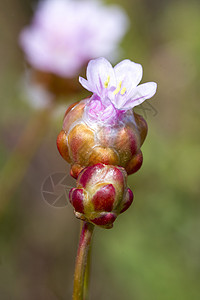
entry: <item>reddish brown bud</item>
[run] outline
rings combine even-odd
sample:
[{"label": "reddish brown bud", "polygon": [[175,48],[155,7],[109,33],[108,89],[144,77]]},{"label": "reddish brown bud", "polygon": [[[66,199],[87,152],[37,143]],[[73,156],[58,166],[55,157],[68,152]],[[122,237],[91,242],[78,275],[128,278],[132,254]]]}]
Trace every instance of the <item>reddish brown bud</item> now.
[{"label": "reddish brown bud", "polygon": [[72,106],[66,112],[63,125],[63,129],[58,136],[57,143],[60,154],[62,155],[64,159],[71,163],[71,175],[76,178],[82,169],[93,164],[102,163],[109,165],[116,165],[124,167],[128,174],[131,174],[137,171],[142,165],[142,155],[140,148],[147,134],[147,125],[144,119],[138,114],[134,113],[134,118],[131,111],[125,113],[120,116],[119,124],[111,126],[107,126],[96,124],[95,127],[91,127],[84,118],[84,114],[85,106],[88,100],[88,98]]},{"label": "reddish brown bud", "polygon": [[59,134],[57,138],[57,147],[61,155],[66,161],[70,163],[71,162],[68,149],[67,141],[67,137],[66,133],[62,130]]},{"label": "reddish brown bud", "polygon": [[148,128],[147,124],[145,120],[141,115],[134,113],[135,120],[138,127],[138,128],[140,135],[140,145],[141,147],[143,143],[146,138],[148,130]]},{"label": "reddish brown bud", "polygon": [[127,174],[130,175],[138,171],[140,168],[142,164],[143,160],[143,156],[141,150],[139,150],[139,152],[131,159],[126,167]]},{"label": "reddish brown bud", "polygon": [[114,222],[118,215],[128,209],[131,204],[133,200],[133,194],[131,190],[127,186],[127,176],[126,172],[124,168],[113,166],[101,164],[100,163],[86,168],[81,171],[78,177],[77,184],[77,188],[73,188],[70,192],[69,197],[70,197],[70,201],[74,208],[76,216],[81,219],[106,228],[111,228]]}]

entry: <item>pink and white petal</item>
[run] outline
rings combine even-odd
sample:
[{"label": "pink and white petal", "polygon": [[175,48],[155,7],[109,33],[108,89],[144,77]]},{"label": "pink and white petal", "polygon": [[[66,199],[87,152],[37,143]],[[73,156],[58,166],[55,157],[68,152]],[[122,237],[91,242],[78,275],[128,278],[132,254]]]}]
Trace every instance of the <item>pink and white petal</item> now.
[{"label": "pink and white petal", "polygon": [[79,77],[79,81],[82,86],[86,89],[91,92],[94,92],[94,90],[90,83],[85,79],[83,77]]},{"label": "pink and white petal", "polygon": [[108,88],[116,84],[115,75],[112,65],[104,58],[100,57],[102,58],[95,59],[90,61],[87,68],[87,79],[94,92],[95,93],[99,96],[103,95],[106,89],[105,85],[106,81],[108,84],[107,88]]},{"label": "pink and white petal", "polygon": [[127,99],[125,95],[122,95],[118,93],[117,95],[114,95],[113,91],[112,93],[109,93],[109,96],[111,101],[115,108],[120,109],[118,110],[123,110],[123,104],[126,103],[126,99]]},{"label": "pink and white petal", "polygon": [[149,83],[145,83],[138,86],[134,89],[133,89],[131,94],[128,100],[124,103],[122,108],[120,109],[124,109],[126,110],[131,109],[136,106],[140,104],[146,100],[146,99],[150,99],[156,93],[157,85],[155,82],[147,82]]},{"label": "pink and white petal", "polygon": [[142,67],[140,64],[136,63],[133,62],[127,59],[126,59],[116,65],[114,68],[115,76],[116,74],[117,84],[118,84],[122,81],[121,89],[122,88],[126,88],[127,93],[129,93],[130,90],[134,88],[138,85],[142,78],[143,72]]}]

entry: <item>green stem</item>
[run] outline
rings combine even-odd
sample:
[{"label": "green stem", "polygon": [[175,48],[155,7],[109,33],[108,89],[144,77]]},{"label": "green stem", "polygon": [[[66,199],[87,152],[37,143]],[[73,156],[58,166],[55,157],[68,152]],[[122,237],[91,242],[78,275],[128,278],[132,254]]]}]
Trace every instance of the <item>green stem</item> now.
[{"label": "green stem", "polygon": [[[91,258],[91,254],[92,242],[91,242],[89,247],[87,259],[85,272],[84,281],[84,285],[83,290],[84,288],[83,295],[83,300],[87,300],[88,299],[89,289],[90,273]],[[80,236],[83,228],[83,226],[84,222],[80,222]]]},{"label": "green stem", "polygon": [[86,222],[84,222],[81,233],[80,238],[76,261],[74,277],[74,283],[73,300],[83,300],[84,292],[84,287],[85,275],[86,267],[88,263],[88,257],[91,239],[94,228],[94,225],[90,223]]},{"label": "green stem", "polygon": [[87,300],[88,300],[90,278],[90,274],[91,260],[91,252],[92,244],[90,244],[88,252],[88,254],[86,266],[84,281],[84,294],[83,292],[84,298],[82,299]]}]

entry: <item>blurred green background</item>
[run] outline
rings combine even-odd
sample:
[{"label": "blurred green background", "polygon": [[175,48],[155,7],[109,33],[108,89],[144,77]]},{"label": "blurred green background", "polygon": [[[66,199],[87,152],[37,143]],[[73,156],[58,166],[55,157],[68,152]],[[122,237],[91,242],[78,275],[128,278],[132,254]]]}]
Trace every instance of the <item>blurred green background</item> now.
[{"label": "blurred green background", "polygon": [[[200,122],[199,114],[200,108],[199,102],[200,88],[199,80],[200,72],[200,1],[116,0],[126,11],[131,21],[131,28],[121,44],[124,50],[121,59],[128,58],[143,65],[144,71],[143,82],[154,81],[158,83],[157,96],[136,110],[146,118],[149,128],[148,136],[143,146],[144,162],[140,171],[129,178],[129,185],[135,194],[135,203],[126,213],[119,217],[111,230],[96,229],[94,237],[91,282],[91,299],[140,300],[194,300],[199,299],[200,287],[200,212],[199,196],[200,162],[199,156],[200,152],[199,134]],[[54,172],[68,172],[69,168],[56,150],[56,137],[62,126],[63,112],[52,121],[25,174],[24,178],[6,205],[1,209],[0,222],[0,300],[43,300],[70,299],[72,293],[74,265],[79,232],[79,221],[74,217],[72,207],[68,205],[61,209],[53,208],[43,201],[41,194],[41,187],[45,177]],[[15,0],[9,0],[0,2],[0,99],[1,103],[0,118],[0,168],[5,165],[26,125],[36,112],[22,99],[19,86],[25,67],[23,55],[18,46],[18,35],[22,28],[29,23],[32,12],[31,8],[35,1]],[[9,175],[7,181],[9,186]]]}]

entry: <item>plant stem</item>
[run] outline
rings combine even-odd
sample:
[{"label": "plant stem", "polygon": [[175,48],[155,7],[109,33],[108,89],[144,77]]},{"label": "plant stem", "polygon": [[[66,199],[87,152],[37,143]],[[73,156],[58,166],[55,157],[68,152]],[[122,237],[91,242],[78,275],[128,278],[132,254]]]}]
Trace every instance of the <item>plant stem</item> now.
[{"label": "plant stem", "polygon": [[84,290],[83,295],[84,295],[83,299],[86,300],[88,300],[89,289],[90,275],[91,259],[91,254],[92,242],[89,247],[88,253],[86,266],[84,280]]},{"label": "plant stem", "polygon": [[[86,265],[85,270],[84,280],[83,295],[83,300],[88,300],[89,289],[90,273],[91,257],[91,253],[92,243],[91,241],[88,252]],[[85,222],[80,222],[80,236],[82,231],[84,223]]]},{"label": "plant stem", "polygon": [[85,277],[86,265],[87,267],[89,261],[88,258],[89,251],[92,234],[94,229],[94,225],[90,223],[86,222],[84,222],[82,229],[81,235],[80,236],[79,245],[77,253],[77,254],[74,277],[74,283],[73,300],[83,300],[84,292],[84,287]]}]

